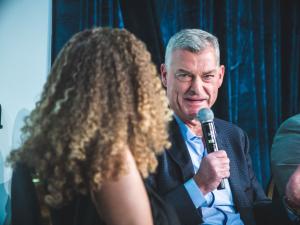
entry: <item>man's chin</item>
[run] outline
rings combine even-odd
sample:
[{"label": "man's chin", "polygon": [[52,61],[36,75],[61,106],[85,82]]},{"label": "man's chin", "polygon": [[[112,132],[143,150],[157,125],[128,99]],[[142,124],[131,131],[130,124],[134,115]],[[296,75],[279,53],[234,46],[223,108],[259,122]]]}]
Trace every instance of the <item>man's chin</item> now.
[{"label": "man's chin", "polygon": [[195,119],[198,120],[197,117],[198,112],[202,109],[204,108],[208,108],[208,106],[203,106],[201,107],[200,107],[197,109],[190,111],[186,114],[188,118],[190,121]]},{"label": "man's chin", "polygon": [[196,118],[199,111],[204,108],[207,108],[207,106],[202,106],[204,107],[200,107],[196,109],[192,110],[191,110],[186,114],[191,118]]},{"label": "man's chin", "polygon": [[197,119],[197,113],[199,112],[195,113],[188,114],[188,120],[193,121],[191,120]]}]

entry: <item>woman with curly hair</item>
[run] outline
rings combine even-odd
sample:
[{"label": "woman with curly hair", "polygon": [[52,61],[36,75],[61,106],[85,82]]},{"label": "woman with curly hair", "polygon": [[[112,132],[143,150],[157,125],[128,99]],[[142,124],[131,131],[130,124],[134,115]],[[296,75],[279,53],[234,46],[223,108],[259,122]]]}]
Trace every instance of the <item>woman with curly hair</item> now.
[{"label": "woman with curly hair", "polygon": [[[137,39],[134,35],[123,29],[96,28],[80,32],[72,37],[63,48],[55,61],[42,93],[40,100],[25,122],[23,129],[24,143],[21,148],[11,154],[9,161],[15,165],[15,174],[18,169],[18,165],[25,165],[39,180],[39,189],[43,192],[42,199],[50,209],[53,224],[101,224],[100,219],[107,224],[152,224],[150,205],[140,173],[144,179],[150,172],[154,172],[157,165],[156,155],[169,145],[167,131],[167,124],[170,117],[167,100],[155,67],[152,63],[150,55],[142,42]],[[12,186],[12,205],[14,214],[14,180]],[[97,208],[100,218],[91,216]]]}]

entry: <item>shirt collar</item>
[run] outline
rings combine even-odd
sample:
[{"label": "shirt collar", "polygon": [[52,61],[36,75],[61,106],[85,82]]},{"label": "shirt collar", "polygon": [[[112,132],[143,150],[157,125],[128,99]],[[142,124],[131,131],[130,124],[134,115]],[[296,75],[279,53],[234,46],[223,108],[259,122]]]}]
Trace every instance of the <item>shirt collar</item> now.
[{"label": "shirt collar", "polygon": [[199,136],[195,135],[195,134],[175,113],[174,116],[179,126],[181,133],[183,136],[185,140],[192,140],[196,138],[200,138]]}]

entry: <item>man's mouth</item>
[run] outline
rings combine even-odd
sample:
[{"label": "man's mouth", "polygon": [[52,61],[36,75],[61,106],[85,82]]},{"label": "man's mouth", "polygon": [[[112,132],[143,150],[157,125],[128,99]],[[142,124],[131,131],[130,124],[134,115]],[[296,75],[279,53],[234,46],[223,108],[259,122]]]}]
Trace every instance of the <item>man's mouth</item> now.
[{"label": "man's mouth", "polygon": [[195,103],[198,102],[200,103],[206,101],[208,100],[205,98],[199,98],[201,99],[197,98],[198,99],[192,98],[185,98],[186,101],[195,102]]}]

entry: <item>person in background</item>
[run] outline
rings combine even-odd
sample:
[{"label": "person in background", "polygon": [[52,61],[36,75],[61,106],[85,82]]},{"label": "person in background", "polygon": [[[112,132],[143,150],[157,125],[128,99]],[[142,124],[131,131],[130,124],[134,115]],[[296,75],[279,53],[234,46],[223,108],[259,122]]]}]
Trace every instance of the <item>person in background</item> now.
[{"label": "person in background", "polygon": [[[204,143],[201,125],[196,116],[199,110],[203,108],[211,108],[217,99],[218,91],[223,81],[225,70],[224,65],[220,65],[220,52],[217,38],[208,32],[198,29],[184,29],[173,35],[167,45],[165,56],[165,63],[161,65],[161,78],[166,90],[170,108],[174,111],[173,120],[169,125],[170,140],[172,144],[171,148],[160,156],[158,170],[154,175],[149,177],[148,182],[171,204],[175,207],[181,223],[185,225],[214,224],[256,224],[254,212],[254,204],[260,204],[267,205],[271,204],[257,180],[252,168],[249,152],[249,141],[245,132],[237,126],[215,117],[214,121],[219,151],[208,154]],[[216,189],[223,178],[225,182],[225,189],[221,190]],[[266,217],[272,217],[269,213]],[[260,223],[265,225],[268,223]]]},{"label": "person in background", "polygon": [[151,61],[151,57],[144,44],[132,34],[124,29],[94,28],[77,33],[68,41],[59,54],[54,63],[38,103],[27,119],[23,129],[24,144],[10,155],[9,160],[14,166],[12,189],[12,224],[27,224],[23,218],[29,215],[26,211],[31,209],[24,200],[22,185],[18,185],[18,179],[30,175],[37,183],[35,187],[40,196],[27,201],[41,200],[40,208],[49,212],[42,211],[42,221],[50,221],[54,225],[70,224],[87,225],[99,224],[126,225],[176,224],[176,215],[168,216],[168,208],[148,187],[146,191],[142,178],[146,178],[150,173],[155,171],[157,164],[156,155],[170,145],[166,128],[170,117],[167,100],[155,67]]},{"label": "person in background", "polygon": [[291,202],[293,204],[299,208],[300,210],[300,166],[299,164],[297,168],[290,178],[287,184],[286,189],[286,196]]},{"label": "person in background", "polygon": [[271,151],[271,161],[272,171],[276,187],[278,191],[280,198],[284,198],[287,208],[291,211],[290,214],[294,221],[298,221],[300,224],[300,113],[291,117],[281,124],[274,138]]}]

